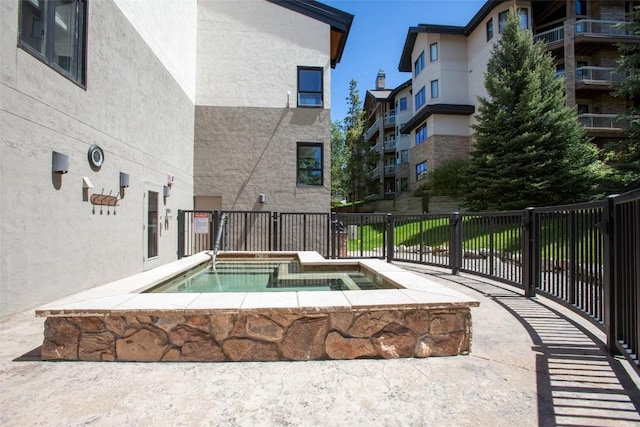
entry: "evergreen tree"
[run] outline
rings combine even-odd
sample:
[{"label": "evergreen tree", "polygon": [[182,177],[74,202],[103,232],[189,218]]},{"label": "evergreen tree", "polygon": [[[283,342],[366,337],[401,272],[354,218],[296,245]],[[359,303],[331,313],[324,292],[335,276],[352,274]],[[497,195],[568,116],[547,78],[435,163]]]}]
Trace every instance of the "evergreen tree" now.
[{"label": "evergreen tree", "polygon": [[601,168],[597,158],[597,150],[588,141],[573,109],[566,107],[562,80],[554,78],[555,69],[552,58],[542,42],[534,43],[531,32],[521,29],[516,7],[510,10],[500,39],[494,46],[488,64],[484,82],[489,98],[479,97],[477,124],[473,126],[475,139],[471,153],[465,192],[465,206],[471,210],[500,210],[569,203],[588,199],[594,190]]},{"label": "evergreen tree", "polygon": [[351,201],[361,200],[365,196],[369,165],[368,147],[364,139],[364,125],[365,127],[364,113],[360,99],[356,80],[351,80],[349,87],[349,95],[347,99],[349,107],[347,115],[344,120],[344,126],[345,144],[349,154],[348,166],[349,194]]},{"label": "evergreen tree", "polygon": [[[618,49],[620,56],[618,63],[618,72],[626,76],[624,80],[618,85],[614,94],[627,100],[629,106],[621,118],[631,123],[628,138],[608,145],[605,149],[605,159],[611,170],[604,188],[607,193],[619,193],[640,187],[640,44],[619,44]],[[636,8],[628,14],[628,22],[624,24],[625,31],[635,35],[640,35],[640,7]]]},{"label": "evergreen tree", "polygon": [[332,196],[345,197],[349,190],[348,168],[349,153],[345,144],[345,138],[342,129],[342,123],[338,121],[331,122],[331,184]]}]

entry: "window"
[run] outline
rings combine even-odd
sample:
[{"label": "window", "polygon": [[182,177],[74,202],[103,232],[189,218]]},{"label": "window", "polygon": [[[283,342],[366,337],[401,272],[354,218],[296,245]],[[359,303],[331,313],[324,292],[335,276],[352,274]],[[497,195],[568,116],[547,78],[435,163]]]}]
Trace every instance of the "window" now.
[{"label": "window", "polygon": [[416,111],[422,106],[425,104],[426,100],[426,96],[425,87],[424,87],[420,89],[420,90],[415,96],[415,107]]},{"label": "window", "polygon": [[504,12],[500,12],[498,16],[498,27],[499,33],[502,33],[504,28],[504,24],[506,23],[507,19],[508,11],[502,11]]},{"label": "window", "polygon": [[438,44],[436,43],[434,43],[430,45],[430,61],[433,62],[438,60]]},{"label": "window", "polygon": [[431,98],[434,99],[439,97],[439,80],[435,80],[431,81]]},{"label": "window", "polygon": [[426,178],[427,174],[427,161],[424,161],[416,165],[416,181],[419,181]]},{"label": "window", "polygon": [[37,1],[29,0],[22,0],[20,8],[20,23],[19,45],[27,51],[40,59],[64,76],[82,85],[85,85],[85,62],[86,52],[85,45],[86,23],[86,0],[41,0]]},{"label": "window", "polygon": [[416,60],[414,64],[414,76],[417,76],[425,66],[424,57],[424,51],[423,51]]},{"label": "window", "polygon": [[520,8],[519,10],[518,8],[518,13],[520,21],[520,28],[523,29],[527,29],[529,28],[528,19],[528,9],[526,8]]},{"label": "window", "polygon": [[298,107],[323,107],[323,68],[298,67]]},{"label": "window", "polygon": [[427,137],[427,127],[426,123],[417,128],[417,129],[415,133],[415,145],[418,145],[426,141]]},{"label": "window", "polygon": [[492,18],[488,20],[486,24],[486,40],[488,41],[492,39],[494,34],[493,31],[493,20]]},{"label": "window", "polygon": [[401,163],[407,163],[408,161],[408,150],[401,150],[400,157],[400,159]]},{"label": "window", "polygon": [[400,98],[399,104],[400,108],[400,111],[404,111],[407,110],[407,98],[405,97],[401,98]]},{"label": "window", "polygon": [[320,143],[298,143],[297,148],[297,185],[323,185],[323,145]]},{"label": "window", "polygon": [[[520,23],[520,28],[525,29],[529,28],[528,21],[528,8],[518,8],[518,12]],[[503,33],[504,25],[507,21],[508,11],[504,11],[499,13],[498,17],[499,23],[498,27],[499,33]]]},{"label": "window", "polygon": [[159,209],[158,204],[158,192],[148,191],[147,196],[148,196],[147,215],[147,258],[153,258],[158,257],[158,213]]},{"label": "window", "polygon": [[582,16],[587,15],[587,1],[585,0],[576,0],[575,4],[576,10],[576,15],[578,16]]}]

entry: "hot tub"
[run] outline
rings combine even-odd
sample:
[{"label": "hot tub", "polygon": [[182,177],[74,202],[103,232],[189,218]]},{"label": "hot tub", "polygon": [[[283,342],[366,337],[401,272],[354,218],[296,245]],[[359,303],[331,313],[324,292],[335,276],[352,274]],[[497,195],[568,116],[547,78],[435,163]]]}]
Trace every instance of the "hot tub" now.
[{"label": "hot tub", "polygon": [[210,257],[204,252],[133,276],[85,291],[40,307],[36,311],[37,316],[46,317],[42,355],[43,360],[148,361],[259,361],[450,356],[468,354],[471,348],[472,329],[471,308],[479,305],[478,301],[421,276],[378,259],[352,260],[326,260],[315,252],[283,253],[279,252],[221,253],[218,258],[261,262],[286,258],[297,260],[301,269],[300,274],[341,275],[347,272],[359,272],[385,287],[380,289],[343,289],[329,290],[281,289],[276,292],[252,291],[146,293],[199,268],[207,268]]}]

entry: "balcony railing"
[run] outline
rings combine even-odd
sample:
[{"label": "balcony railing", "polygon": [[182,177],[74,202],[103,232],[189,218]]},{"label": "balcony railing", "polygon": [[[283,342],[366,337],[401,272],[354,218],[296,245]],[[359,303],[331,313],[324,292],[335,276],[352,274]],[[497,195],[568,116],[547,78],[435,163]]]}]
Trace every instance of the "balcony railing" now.
[{"label": "balcony railing", "polygon": [[378,129],[380,124],[379,118],[367,129],[364,136],[366,142],[367,141],[368,141]]},{"label": "balcony railing", "polygon": [[581,82],[590,81],[606,83],[617,82],[624,80],[624,75],[616,72],[616,68],[606,67],[585,66],[576,68],[576,82]]},{"label": "balcony railing", "polygon": [[388,126],[395,125],[396,120],[395,113],[391,114],[389,114],[385,115],[384,120],[384,126]]},{"label": "balcony railing", "polygon": [[395,137],[390,137],[384,140],[384,149],[387,150],[395,150],[396,144],[397,141]]},{"label": "balcony railing", "polygon": [[380,176],[381,171],[381,167],[377,166],[379,167],[374,168],[371,174],[371,176],[372,178],[376,178]]},{"label": "balcony railing", "polygon": [[576,34],[586,34],[609,35],[629,35],[633,33],[623,28],[620,21],[616,21],[594,20],[587,19],[576,21]]},{"label": "balcony railing", "polygon": [[388,166],[384,166],[384,174],[387,175],[391,175],[395,174],[395,170],[396,166],[394,165],[386,165]]},{"label": "balcony railing", "polygon": [[579,114],[578,119],[581,125],[586,128],[621,130],[630,129],[632,118],[620,118],[620,116],[616,114]]},{"label": "balcony railing", "polygon": [[564,38],[564,27],[558,27],[553,29],[538,33],[533,37],[537,41],[542,41],[547,44],[563,40]]},{"label": "balcony railing", "polygon": [[[597,20],[586,19],[577,21],[576,20],[575,29],[576,34],[586,34],[612,36],[617,36],[634,35],[629,30],[625,30],[621,25],[622,21],[615,21]],[[557,27],[550,30],[538,33],[534,36],[535,40],[540,40],[548,44],[551,43],[561,41],[564,39],[564,27]]]}]

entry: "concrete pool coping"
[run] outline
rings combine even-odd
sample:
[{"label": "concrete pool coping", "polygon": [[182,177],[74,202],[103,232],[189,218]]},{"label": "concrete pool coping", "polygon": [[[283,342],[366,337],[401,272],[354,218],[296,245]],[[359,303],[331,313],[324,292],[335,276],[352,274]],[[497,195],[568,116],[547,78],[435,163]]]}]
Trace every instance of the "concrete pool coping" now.
[{"label": "concrete pool coping", "polygon": [[[395,285],[398,289],[363,290],[357,291],[302,291],[267,293],[242,292],[177,294],[173,293],[140,293],[159,284],[171,277],[185,272],[210,259],[210,255],[204,252],[119,280],[72,295],[38,307],[35,311],[36,316],[44,317],[91,316],[124,315],[133,311],[150,315],[156,312],[165,314],[169,311],[176,314],[205,314],[223,311],[267,310],[306,312],[323,311],[345,311],[430,308],[467,308],[479,306],[479,301],[424,277],[378,259],[345,259],[335,260],[325,259],[318,252],[307,251],[303,252],[279,252],[278,256],[297,257],[303,267],[324,265],[340,267],[358,265],[376,274],[379,278]],[[271,252],[252,252],[252,259],[266,258]],[[246,256],[246,253],[225,252],[225,256]]]}]

